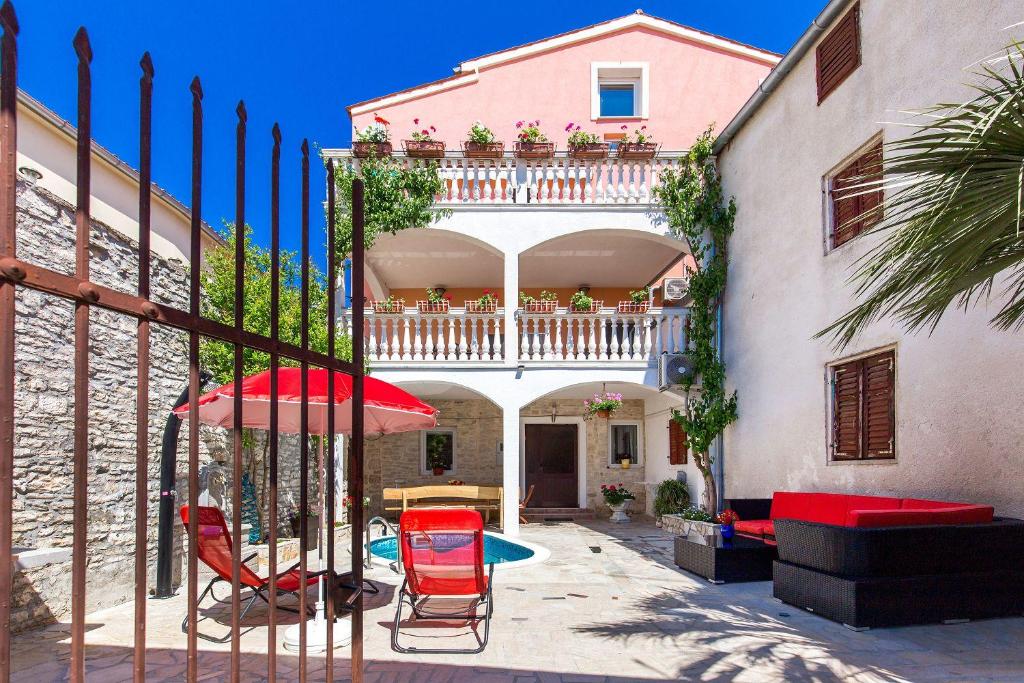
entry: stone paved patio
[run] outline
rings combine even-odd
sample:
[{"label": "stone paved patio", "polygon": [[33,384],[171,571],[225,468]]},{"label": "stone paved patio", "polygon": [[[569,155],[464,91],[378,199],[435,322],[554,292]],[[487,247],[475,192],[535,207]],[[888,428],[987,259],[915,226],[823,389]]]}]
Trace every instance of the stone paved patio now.
[{"label": "stone paved patio", "polygon": [[[772,600],[770,582],[715,586],[678,570],[671,560],[671,537],[647,521],[619,527],[604,522],[524,526],[523,538],[550,548],[552,557],[544,564],[497,573],[495,584],[496,611],[488,650],[479,655],[400,655],[390,650],[389,639],[397,577],[385,568],[375,568],[367,575],[385,584],[382,594],[368,601],[365,620],[367,683],[473,681],[479,683],[669,681],[1024,681],[1024,618],[946,625],[855,632]],[[133,606],[129,604],[89,615],[87,629],[87,678],[99,681],[131,680]],[[147,680],[183,680],[186,641],[178,626],[186,606],[181,596],[149,603]],[[40,682],[66,680],[69,645],[67,624],[13,638],[14,681]],[[266,610],[258,606],[244,623],[249,629],[242,635],[242,680],[266,679]],[[229,648],[200,640],[200,681],[228,680]],[[464,642],[452,629],[417,630],[411,624],[407,634],[419,641]],[[298,657],[279,649],[278,680],[297,679]],[[211,609],[216,618],[202,624],[210,633],[226,634],[227,614]],[[347,678],[349,648],[336,649],[337,681]],[[324,680],[324,657],[310,656],[310,680]],[[294,617],[289,614],[280,627],[279,644]]]}]

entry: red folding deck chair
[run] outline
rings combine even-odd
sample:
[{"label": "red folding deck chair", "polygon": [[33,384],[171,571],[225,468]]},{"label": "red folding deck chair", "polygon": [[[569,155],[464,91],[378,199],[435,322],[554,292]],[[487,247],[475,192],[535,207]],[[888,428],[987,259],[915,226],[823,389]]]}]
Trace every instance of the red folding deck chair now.
[{"label": "red folding deck chair", "polygon": [[[199,559],[217,574],[198,598],[197,607],[211,591],[217,582],[232,582],[232,539],[220,508],[199,506],[197,549]],[[240,560],[240,584],[242,588],[250,588],[253,593],[241,612],[239,620],[243,619],[259,598],[269,604],[270,577],[262,578],[244,564],[256,557],[256,552]],[[292,595],[298,598],[300,585],[299,562],[277,576],[276,591],[278,595]],[[340,582],[340,586],[352,592],[346,603],[350,606],[358,591],[343,581],[347,575],[334,575],[334,579]],[[197,632],[197,636],[212,642],[224,643],[231,639],[231,633],[220,639]],[[180,514],[187,532],[189,523],[189,505],[180,507]],[[315,585],[323,572],[307,572],[307,586]],[[298,614],[298,609],[291,608],[277,604],[278,609]],[[182,620],[182,631],[188,634],[188,616]],[[366,590],[376,593],[379,589],[367,584]],[[315,610],[307,605],[307,613],[311,616],[315,615]],[[225,604],[231,601],[218,599],[213,594],[214,601]]]},{"label": "red folding deck chair", "polygon": [[[440,653],[473,654],[483,651],[488,642],[490,621],[493,610],[493,562],[485,572],[483,521],[480,513],[474,510],[444,509],[425,509],[404,511],[400,519],[400,539],[405,578],[400,592],[392,636],[392,649],[402,653]],[[482,620],[484,624],[483,638],[476,634],[480,646],[470,649],[427,649],[401,646],[398,641],[403,605],[407,600],[416,619],[465,620],[473,625]],[[443,612],[423,610],[424,601],[433,597],[464,597],[473,600],[465,611]],[[478,612],[482,608],[484,612],[482,616]]]}]

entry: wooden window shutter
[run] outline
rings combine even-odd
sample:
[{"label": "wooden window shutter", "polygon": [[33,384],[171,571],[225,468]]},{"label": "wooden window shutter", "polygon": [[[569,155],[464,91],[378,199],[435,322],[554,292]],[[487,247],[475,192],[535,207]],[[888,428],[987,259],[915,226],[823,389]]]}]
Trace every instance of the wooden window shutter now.
[{"label": "wooden window shutter", "polygon": [[832,418],[832,457],[837,460],[856,459],[860,457],[861,431],[861,392],[860,388],[861,376],[861,361],[853,361],[833,367],[832,374],[833,411]]},{"label": "wooden window shutter", "polygon": [[830,192],[832,207],[831,246],[835,248],[849,241],[868,229],[880,220],[882,213],[883,192],[880,186],[865,193],[864,186],[869,183],[879,183],[882,178],[882,142],[879,141],[862,154],[851,161],[832,177],[830,183]]},{"label": "wooden window shutter", "polygon": [[[857,208],[859,225],[858,232],[863,232],[879,221],[882,216],[882,208],[883,192],[880,186],[871,186],[875,188],[868,192],[861,191],[856,197],[858,204]],[[859,184],[876,183],[882,181],[882,143],[880,140],[857,159],[857,165],[859,177]]]},{"label": "wooden window shutter", "polygon": [[890,351],[863,360],[863,376],[862,383],[863,389],[862,428],[863,458],[890,458],[894,456],[895,423],[894,387],[895,359],[894,352]]},{"label": "wooden window shutter", "polygon": [[840,85],[861,63],[861,57],[859,23],[859,2],[851,8],[818,45],[816,49],[816,73],[818,104],[824,101],[828,95]]},{"label": "wooden window shutter", "polygon": [[687,435],[682,426],[674,420],[670,418],[668,427],[669,429],[669,464],[674,465],[682,465],[687,463],[688,450]]}]

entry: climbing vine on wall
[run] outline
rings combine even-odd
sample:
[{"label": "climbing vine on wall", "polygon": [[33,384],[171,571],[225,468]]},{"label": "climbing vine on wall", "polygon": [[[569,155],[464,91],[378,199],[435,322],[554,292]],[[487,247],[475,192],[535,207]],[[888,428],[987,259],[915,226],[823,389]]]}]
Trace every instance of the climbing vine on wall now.
[{"label": "climbing vine on wall", "polygon": [[700,391],[691,399],[692,379],[684,386],[688,397],[683,411],[673,410],[672,418],[683,427],[694,455],[694,461],[704,480],[707,510],[717,512],[717,492],[712,471],[713,458],[710,451],[712,443],[737,416],[736,393],[727,394],[725,390],[725,369],[715,345],[717,311],[722,302],[727,278],[728,240],[733,230],[736,207],[733,199],[724,197],[720,179],[712,153],[714,138],[710,127],[695,141],[681,167],[664,171],[653,193],[664,209],[670,229],[675,236],[687,243],[696,263],[696,269],[691,272],[689,291],[692,301],[690,312],[690,353],[693,359],[694,375],[700,377]]}]

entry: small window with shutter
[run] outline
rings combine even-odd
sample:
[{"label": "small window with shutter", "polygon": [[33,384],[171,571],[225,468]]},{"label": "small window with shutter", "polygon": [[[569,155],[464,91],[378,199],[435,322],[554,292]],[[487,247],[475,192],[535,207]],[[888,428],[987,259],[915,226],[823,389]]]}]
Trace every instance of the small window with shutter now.
[{"label": "small window with shutter", "polygon": [[669,465],[683,465],[687,463],[688,449],[687,436],[682,426],[671,418],[668,425],[669,431]]},{"label": "small window with shutter", "polygon": [[837,22],[832,30],[821,40],[816,49],[816,74],[818,103],[819,105],[861,64],[861,56],[859,22],[859,3],[857,3]]},{"label": "small window with shutter", "polygon": [[833,365],[830,369],[831,407],[831,459],[835,461],[884,459],[895,459],[895,352],[891,350]]},{"label": "small window with shutter", "polygon": [[834,250],[874,226],[882,217],[883,191],[880,184],[882,180],[882,142],[880,138],[866,145],[863,151],[832,174],[827,180],[829,208],[829,248]]}]

